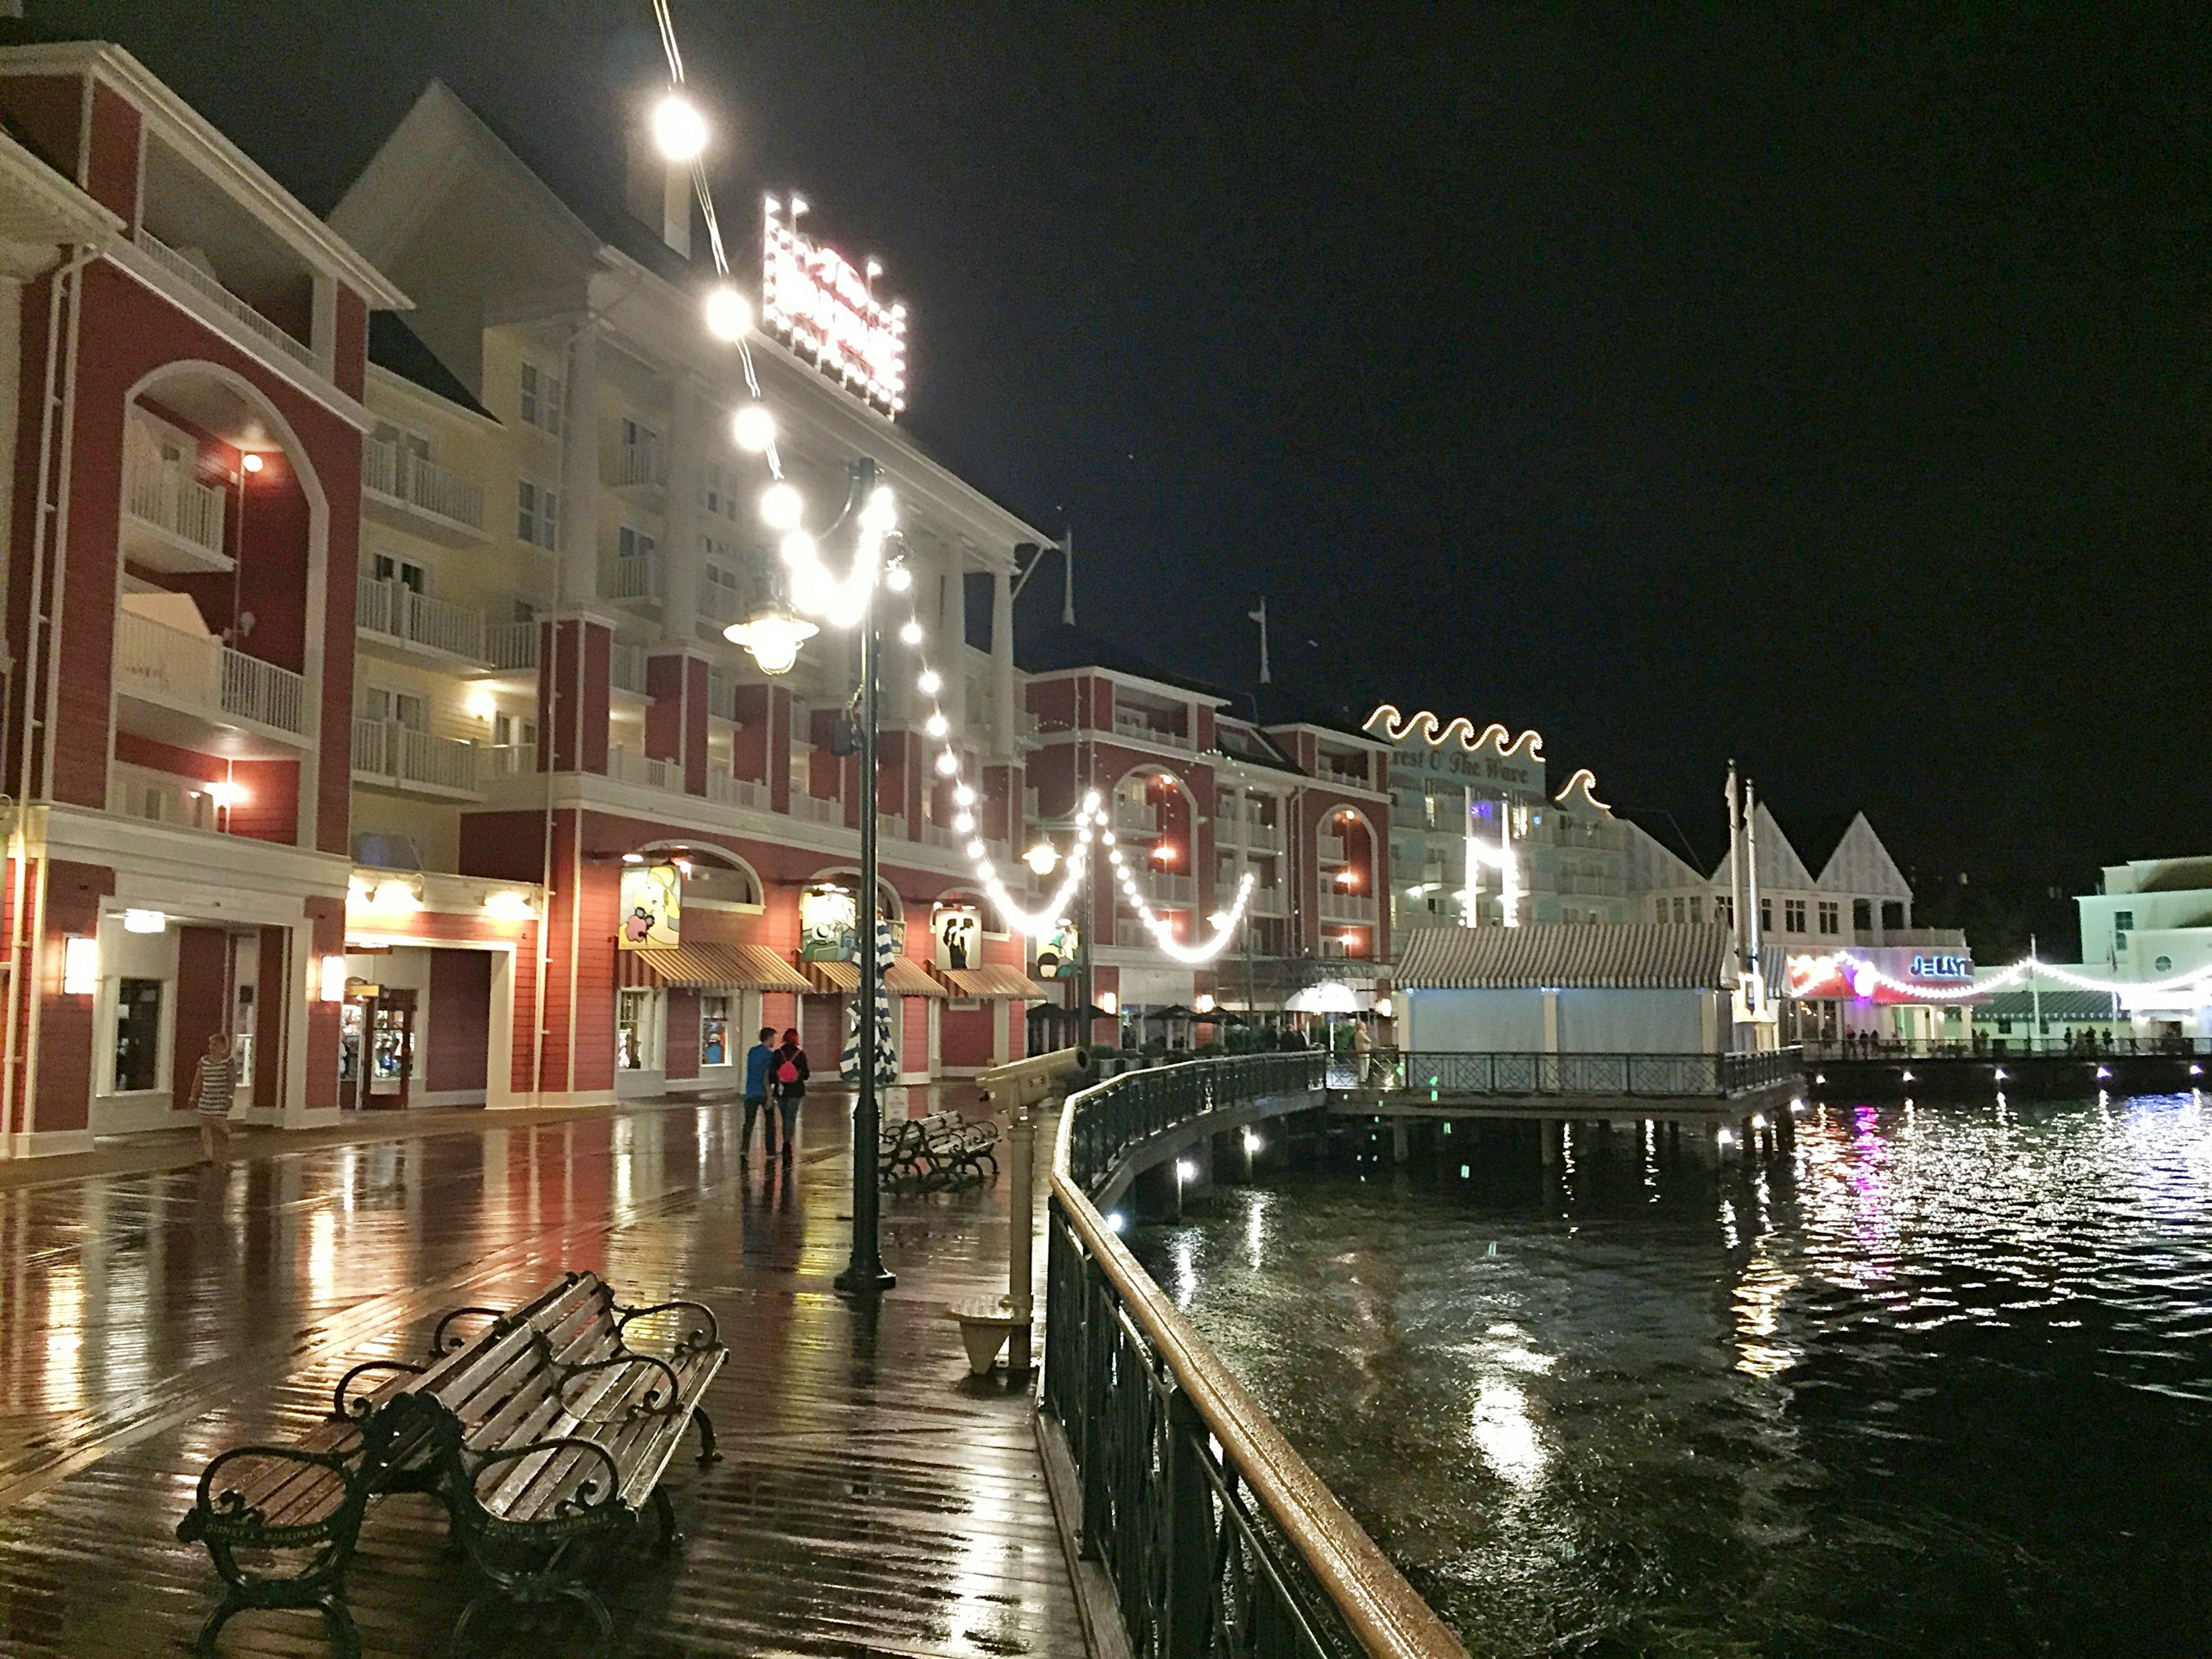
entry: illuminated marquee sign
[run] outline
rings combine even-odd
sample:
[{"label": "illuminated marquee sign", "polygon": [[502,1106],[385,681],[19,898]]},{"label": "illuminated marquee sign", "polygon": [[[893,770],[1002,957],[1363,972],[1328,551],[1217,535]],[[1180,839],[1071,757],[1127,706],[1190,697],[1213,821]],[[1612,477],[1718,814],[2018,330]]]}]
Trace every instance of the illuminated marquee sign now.
[{"label": "illuminated marquee sign", "polygon": [[1911,1004],[1919,1000],[1910,987],[1944,991],[1946,1004],[1975,1003],[1983,998],[1953,994],[1958,987],[1973,981],[1973,963],[1970,953],[1915,951],[1903,947],[1869,947],[1853,951],[1850,962],[1837,954],[1789,955],[1785,963],[1788,995],[1803,1000],[1862,1000],[1879,1005]]},{"label": "illuminated marquee sign", "polygon": [[1954,954],[1935,955],[1915,955],[1911,959],[1910,977],[1917,980],[1966,981],[1972,977],[1972,957]]},{"label": "illuminated marquee sign", "polygon": [[795,224],[805,204],[793,196],[787,224],[777,218],[783,206],[774,198],[766,198],[763,236],[763,320],[767,326],[827,374],[894,419],[906,406],[906,314],[903,304],[884,305],[872,293],[872,279],[880,269],[872,259],[865,270],[799,233]]}]

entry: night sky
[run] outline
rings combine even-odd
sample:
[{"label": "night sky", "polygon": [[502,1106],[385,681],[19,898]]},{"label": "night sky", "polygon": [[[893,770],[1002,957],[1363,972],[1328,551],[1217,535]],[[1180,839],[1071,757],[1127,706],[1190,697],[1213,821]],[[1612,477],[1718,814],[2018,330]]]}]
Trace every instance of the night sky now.
[{"label": "night sky", "polygon": [[[760,188],[799,188],[816,206],[807,225],[851,255],[878,254],[913,313],[912,427],[926,445],[1041,528],[1075,527],[1080,620],[1187,672],[1241,686],[1256,669],[1251,604],[1269,596],[1278,677],[1322,702],[1396,703],[1540,728],[1557,771],[1588,763],[1614,803],[1710,805],[1733,753],[1783,814],[1862,806],[1908,865],[2041,875],[2132,857],[2212,851],[2206,687],[2210,21],[2203,5],[1929,21],[1844,8],[1792,19],[1556,8],[1491,19],[1466,10],[808,4],[678,4],[686,67],[724,138],[715,166],[726,219],[749,225]],[[120,40],[312,204],[325,211],[432,74],[531,144],[595,166],[612,157],[620,100],[650,86],[658,51],[645,4],[29,3],[38,30]]]}]

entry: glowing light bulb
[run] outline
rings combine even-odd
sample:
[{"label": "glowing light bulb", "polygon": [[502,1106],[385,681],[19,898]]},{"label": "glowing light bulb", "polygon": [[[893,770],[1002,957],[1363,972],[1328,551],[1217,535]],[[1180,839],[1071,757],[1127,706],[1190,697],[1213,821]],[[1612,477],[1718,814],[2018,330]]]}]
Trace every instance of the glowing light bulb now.
[{"label": "glowing light bulb", "polygon": [[804,501],[794,487],[787,483],[778,482],[763,492],[760,499],[760,509],[763,519],[771,529],[781,531],[796,530],[804,515]]},{"label": "glowing light bulb", "polygon": [[973,805],[975,799],[975,793],[972,787],[963,783],[957,787],[952,794],[957,805],[965,807]]},{"label": "glowing light bulb", "polygon": [[941,738],[949,733],[949,720],[941,713],[933,713],[924,724],[927,735]]},{"label": "glowing light bulb", "polygon": [[890,565],[885,574],[885,582],[888,588],[894,592],[904,592],[911,587],[913,580],[911,573],[902,562]]},{"label": "glowing light bulb", "polygon": [[705,120],[695,106],[679,93],[671,91],[654,105],[650,117],[651,131],[656,146],[665,159],[679,162],[691,161],[700,156],[707,143],[708,128]]},{"label": "glowing light bulb", "polygon": [[937,770],[940,775],[950,776],[956,773],[958,768],[958,758],[955,752],[948,749],[940,753],[937,761]]},{"label": "glowing light bulb", "polygon": [[908,646],[918,646],[922,642],[923,630],[918,620],[910,620],[900,630],[900,639]]},{"label": "glowing light bulb", "polygon": [[933,670],[926,670],[918,677],[917,687],[924,696],[935,696],[941,688],[942,681],[939,673]]},{"label": "glowing light bulb", "polygon": [[860,527],[878,534],[886,534],[896,526],[897,520],[895,498],[889,485],[879,485],[871,493],[860,517]]},{"label": "glowing light bulb", "polygon": [[818,557],[817,547],[813,537],[802,531],[793,531],[783,538],[781,545],[781,555],[787,566],[795,570],[814,564]]},{"label": "glowing light bulb", "polygon": [[732,418],[732,440],[741,450],[754,453],[763,453],[774,441],[775,435],[775,422],[769,410],[760,404],[751,404],[740,408]]},{"label": "glowing light bulb", "polygon": [[242,454],[241,465],[246,473],[259,474],[264,469],[266,463],[260,453],[249,452]]},{"label": "glowing light bulb", "polygon": [[974,816],[971,812],[963,811],[955,815],[952,823],[952,826],[956,832],[963,834],[971,833],[976,824]]},{"label": "glowing light bulb", "polygon": [[967,844],[967,853],[971,859],[980,860],[987,856],[988,849],[984,842],[979,839],[971,839]]},{"label": "glowing light bulb", "polygon": [[1096,812],[1099,811],[1101,804],[1101,797],[1097,791],[1093,790],[1086,793],[1082,802],[1083,810],[1088,812]]},{"label": "glowing light bulb", "polygon": [[1048,842],[1040,841],[1024,855],[1024,860],[1035,873],[1041,877],[1049,875],[1059,861],[1060,854]]},{"label": "glowing light bulb", "polygon": [[753,326],[752,307],[747,299],[734,288],[725,284],[710,290],[705,301],[704,313],[708,330],[716,337],[731,343],[741,339]]}]

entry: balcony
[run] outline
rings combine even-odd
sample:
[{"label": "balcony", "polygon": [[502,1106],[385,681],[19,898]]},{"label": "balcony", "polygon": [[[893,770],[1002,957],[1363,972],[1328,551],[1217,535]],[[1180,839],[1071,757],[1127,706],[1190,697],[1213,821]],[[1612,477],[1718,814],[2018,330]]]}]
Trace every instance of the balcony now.
[{"label": "balcony", "polygon": [[678,763],[649,757],[617,744],[610,748],[608,758],[608,775],[611,780],[642,787],[679,793],[684,793],[683,772]]},{"label": "balcony", "polygon": [[[151,443],[136,440],[126,445],[125,546],[127,561],[145,568],[179,574],[228,573],[234,562],[224,550],[228,491],[198,480],[191,465],[181,460],[165,460]],[[133,432],[143,429],[133,421]]]},{"label": "balcony", "polygon": [[906,817],[902,814],[884,813],[879,812],[877,816],[877,836],[879,843],[889,842],[903,842],[908,840]]},{"label": "balcony", "polygon": [[610,664],[611,685],[615,689],[642,696],[646,696],[646,654],[643,648],[636,645],[617,641],[611,647]]},{"label": "balcony", "polygon": [[1157,836],[1159,832],[1158,807],[1154,804],[1117,798],[1114,803],[1114,828],[1118,835]]},{"label": "balcony", "polygon": [[834,797],[817,797],[804,792],[794,784],[790,799],[790,816],[799,820],[842,828],[845,823],[845,814],[842,800]]},{"label": "balcony", "polygon": [[1324,887],[1319,896],[1319,914],[1322,922],[1371,926],[1376,919],[1376,902],[1371,895],[1344,892]]},{"label": "balcony", "polygon": [[708,779],[708,799],[714,804],[738,807],[759,812],[767,812],[771,810],[768,785],[758,781],[738,779],[726,771],[710,769]]},{"label": "balcony", "polygon": [[495,672],[534,671],[538,662],[539,625],[535,620],[487,626],[483,631],[483,658]]},{"label": "balcony", "polygon": [[374,644],[391,644],[475,665],[486,662],[485,629],[482,612],[428,598],[397,581],[379,581],[365,575],[357,578],[356,631]]},{"label": "balcony", "polygon": [[610,482],[613,487],[665,489],[667,484],[668,469],[665,446],[657,438],[648,437],[617,444],[614,456],[613,475]]},{"label": "balcony", "polygon": [[474,743],[440,737],[392,721],[356,719],[353,721],[351,767],[355,781],[448,799],[481,799],[479,750]]},{"label": "balcony", "polygon": [[708,678],[708,711],[711,717],[738,724],[737,682],[718,671],[710,669]]},{"label": "balcony", "polygon": [[362,482],[364,495],[372,500],[398,507],[429,521],[434,527],[481,538],[483,526],[483,494],[477,482],[422,458],[401,445],[369,437],[363,440]]},{"label": "balcony", "polygon": [[605,574],[606,597],[613,599],[658,604],[665,597],[663,557],[658,551],[615,558]]},{"label": "balcony", "polygon": [[1188,735],[1152,725],[1139,713],[1116,708],[1113,727],[1116,735],[1151,744],[1186,751],[1190,751],[1194,744]]},{"label": "balcony", "polygon": [[536,744],[512,744],[485,746],[480,752],[480,776],[507,777],[534,775],[538,770]]},{"label": "balcony", "polygon": [[1317,836],[1317,854],[1320,864],[1341,866],[1347,862],[1346,843],[1343,836],[1324,833]]},{"label": "balcony", "polygon": [[[1255,886],[1252,890],[1247,905],[1247,915],[1254,917],[1279,918],[1286,915],[1284,890],[1279,886]],[[1232,882],[1217,882],[1215,891],[1215,908],[1224,914],[1235,904],[1239,883]]]},{"label": "balcony", "polygon": [[696,607],[698,620],[717,634],[725,627],[742,620],[744,612],[737,593],[725,583],[710,580],[702,573],[696,584]]},{"label": "balcony", "polygon": [[1194,907],[1196,901],[1196,881],[1188,875],[1154,870],[1146,872],[1138,878],[1139,889],[1155,908],[1189,909]]},{"label": "balcony", "polygon": [[142,225],[135,234],[136,246],[166,277],[182,284],[252,336],[308,368],[320,370],[314,353],[307,344],[299,341],[226,287],[222,282],[151,234]]},{"label": "balcony", "polygon": [[127,726],[157,740],[243,757],[294,758],[309,742],[306,734],[306,682],[300,675],[229,648],[215,637],[173,629],[127,608],[117,613],[115,687],[118,700],[139,706]]},{"label": "balcony", "polygon": [[1282,832],[1279,824],[1262,822],[1246,814],[1224,814],[1217,822],[1217,839],[1220,845],[1243,848],[1259,851],[1279,853],[1283,848]]}]

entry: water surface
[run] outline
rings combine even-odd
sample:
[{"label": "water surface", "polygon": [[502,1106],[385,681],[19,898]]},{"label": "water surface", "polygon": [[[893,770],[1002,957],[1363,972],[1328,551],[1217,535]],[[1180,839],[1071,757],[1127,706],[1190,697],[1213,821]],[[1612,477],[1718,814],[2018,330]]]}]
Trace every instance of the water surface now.
[{"label": "water surface", "polygon": [[1477,1655],[2201,1655],[2212,1652],[2212,1114],[2185,1096],[2065,1106],[1820,1109],[1802,1119],[1794,1151],[1766,1164],[1722,1170],[1635,1131],[1583,1132],[1548,1182],[1533,1147],[1456,1126],[1455,1150],[1435,1170],[1285,1173],[1262,1187],[1224,1188],[1187,1225],[1139,1230],[1139,1253],[1322,1474]]}]

